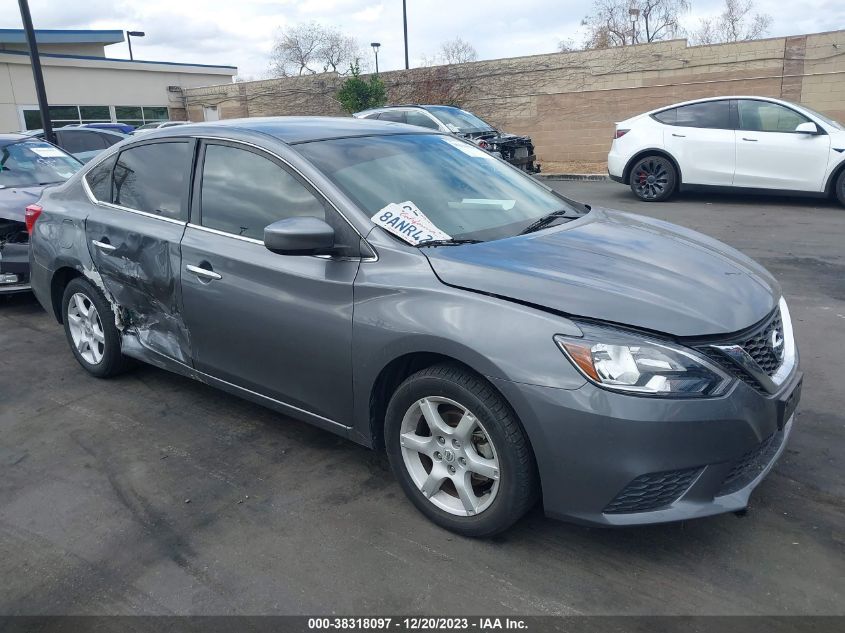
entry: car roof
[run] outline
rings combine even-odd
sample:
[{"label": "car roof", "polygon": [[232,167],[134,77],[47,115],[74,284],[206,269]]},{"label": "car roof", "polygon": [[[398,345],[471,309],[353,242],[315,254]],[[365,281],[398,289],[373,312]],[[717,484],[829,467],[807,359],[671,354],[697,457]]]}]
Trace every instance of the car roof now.
[{"label": "car roof", "polygon": [[725,95],[721,96],[702,98],[675,103],[659,107],[643,114],[651,114],[677,107],[699,103],[730,100],[752,100],[765,101],[784,105],[801,107],[801,105],[780,99],[769,97],[753,95]]},{"label": "car roof", "polygon": [[33,137],[30,135],[15,133],[4,133],[0,135],[0,145],[5,145],[23,140],[27,140]]},{"label": "car roof", "polygon": [[401,123],[345,117],[300,117],[264,117],[231,119],[202,123],[189,123],[184,125],[161,128],[144,135],[144,139],[163,138],[174,136],[184,136],[189,128],[197,133],[208,132],[218,133],[223,129],[231,129],[256,132],[274,137],[288,144],[294,144],[328,139],[399,134],[437,134],[437,131]]}]

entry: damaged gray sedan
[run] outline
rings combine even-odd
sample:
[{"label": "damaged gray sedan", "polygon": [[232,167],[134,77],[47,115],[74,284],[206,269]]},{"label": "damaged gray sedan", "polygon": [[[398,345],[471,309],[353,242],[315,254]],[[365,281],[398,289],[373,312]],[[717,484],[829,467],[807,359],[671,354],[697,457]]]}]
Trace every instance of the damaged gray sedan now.
[{"label": "damaged gray sedan", "polygon": [[45,141],[18,134],[2,134],[0,138],[0,294],[9,294],[29,290],[29,233],[36,211],[30,205],[38,200],[45,186],[64,182],[81,168],[81,162]]},{"label": "damaged gray sedan", "polygon": [[32,236],[32,287],[39,301],[62,324],[79,365],[95,376],[112,377],[134,358],[199,380],[385,452],[398,480],[415,506],[435,523],[465,535],[486,536],[506,529],[541,498],[549,516],[597,525],[627,525],[682,520],[742,509],[786,446],[803,381],[788,308],[776,280],[756,263],[722,243],[665,222],[575,203],[466,140],[413,126],[355,119],[287,118],[235,120],[154,131],[114,147],[64,184],[43,192]]}]

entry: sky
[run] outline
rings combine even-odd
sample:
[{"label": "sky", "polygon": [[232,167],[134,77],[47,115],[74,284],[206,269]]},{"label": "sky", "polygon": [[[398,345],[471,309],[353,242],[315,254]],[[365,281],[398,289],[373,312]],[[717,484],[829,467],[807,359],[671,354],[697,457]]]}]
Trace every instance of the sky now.
[{"label": "sky", "polygon": [[[64,0],[29,0],[35,28],[68,29],[117,29],[146,31],[146,37],[132,40],[136,59],[238,66],[241,79],[255,79],[267,76],[269,56],[275,38],[287,26],[312,21],[336,27],[356,38],[365,49],[363,53],[371,55],[370,42],[380,41],[379,66],[382,71],[404,67],[401,0],[87,0],[77,3]],[[459,37],[473,44],[481,60],[553,52],[559,41],[572,39],[577,45],[584,39],[579,22],[590,10],[592,0],[408,0],[409,58],[412,66],[436,54],[441,42]],[[772,15],[771,36],[807,33],[845,28],[845,2],[841,0],[756,0],[756,10]],[[684,18],[685,27],[693,30],[703,16],[718,15],[723,0],[692,0],[693,8]],[[21,28],[17,2],[6,0],[0,3],[0,28]],[[128,58],[126,43],[106,47],[108,57]]]}]

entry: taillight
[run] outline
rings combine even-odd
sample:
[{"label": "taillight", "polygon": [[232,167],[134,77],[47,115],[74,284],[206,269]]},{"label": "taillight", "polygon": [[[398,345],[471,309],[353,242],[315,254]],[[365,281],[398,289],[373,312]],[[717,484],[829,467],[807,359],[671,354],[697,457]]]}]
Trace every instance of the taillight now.
[{"label": "taillight", "polygon": [[43,210],[41,206],[37,204],[30,204],[25,209],[25,223],[28,234],[32,235],[35,223]]},{"label": "taillight", "polygon": [[630,129],[616,129],[614,139],[618,139],[622,137],[630,131]]}]

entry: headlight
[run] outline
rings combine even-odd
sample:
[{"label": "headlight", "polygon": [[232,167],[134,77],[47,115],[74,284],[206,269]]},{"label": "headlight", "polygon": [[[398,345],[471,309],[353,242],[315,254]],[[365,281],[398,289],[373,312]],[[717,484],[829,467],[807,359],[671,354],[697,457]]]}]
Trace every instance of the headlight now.
[{"label": "headlight", "polygon": [[609,328],[579,324],[584,336],[580,338],[561,335],[555,336],[555,341],[567,357],[584,376],[594,383],[611,390],[644,395],[670,397],[692,397],[715,396],[724,393],[732,379],[704,357],[688,349],[664,342]]}]

